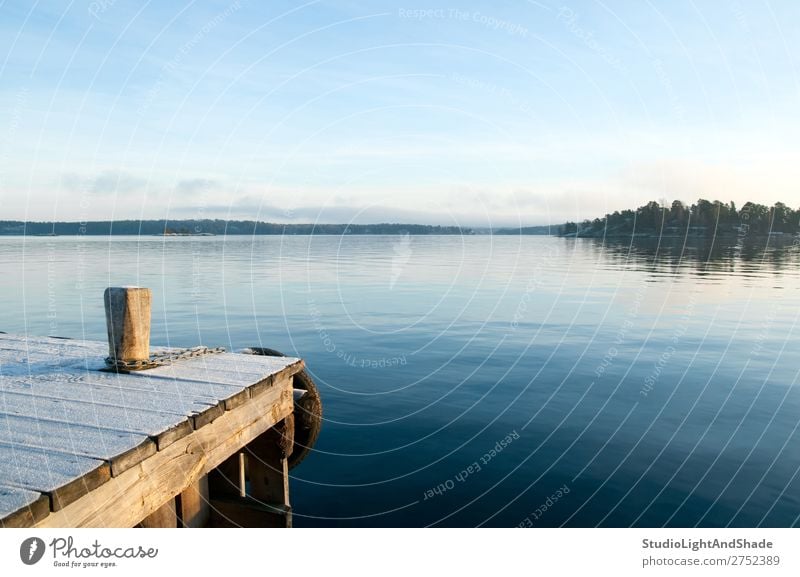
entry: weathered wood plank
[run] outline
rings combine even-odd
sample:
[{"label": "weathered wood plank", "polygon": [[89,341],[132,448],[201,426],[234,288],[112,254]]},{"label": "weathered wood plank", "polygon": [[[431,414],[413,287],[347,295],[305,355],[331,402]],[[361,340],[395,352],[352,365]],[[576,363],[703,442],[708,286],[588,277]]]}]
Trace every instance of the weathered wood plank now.
[{"label": "weathered wood plank", "polygon": [[211,369],[225,368],[229,370],[232,365],[235,370],[244,374],[254,372],[271,372],[279,370],[288,365],[295,363],[301,359],[294,357],[275,357],[236,353],[227,353],[223,354],[210,355],[198,357],[192,361],[198,361],[198,365],[205,366]]},{"label": "weathered wood plank", "polygon": [[180,494],[177,500],[177,507],[179,518],[179,526],[190,528],[198,528],[207,526],[210,515],[208,475],[204,475]]},{"label": "weathered wood plank", "polygon": [[149,436],[157,441],[159,446],[165,446],[169,441],[173,441],[178,433],[188,433],[187,427],[178,427],[188,417],[181,415],[95,404],[90,402],[61,400],[28,394],[13,393],[2,391],[0,395],[0,407],[4,413],[67,424],[72,424]]},{"label": "weathered wood plank", "polygon": [[[57,336],[30,336],[18,334],[9,334],[0,332],[0,350],[36,351],[40,350],[51,353],[55,352],[67,357],[77,358],[78,357],[99,355],[103,357],[108,356],[109,347],[107,341],[86,340],[69,338]],[[150,346],[151,353],[158,354],[180,350],[176,347]]]},{"label": "weathered wood plank", "polygon": [[258,394],[262,390],[271,386],[273,382],[293,375],[304,369],[304,361],[298,360],[283,369],[277,371],[269,376],[254,384],[250,388],[252,394]]},{"label": "weathered wood plank", "polygon": [[162,394],[182,395],[188,398],[193,398],[200,402],[212,399],[216,405],[222,403],[227,411],[244,403],[250,398],[247,388],[251,383],[244,382],[230,377],[221,371],[215,374],[208,373],[198,379],[196,375],[190,376],[157,368],[137,373],[133,379],[127,380],[124,384],[125,388],[146,389],[156,391]]},{"label": "weathered wood plank", "polygon": [[227,412],[210,424],[177,441],[168,447],[107,482],[79,500],[42,520],[37,526],[46,527],[131,527],[152,513],[171,497],[185,490],[200,478],[266,430],[290,414],[293,408],[292,379],[288,377],[239,407]]},{"label": "weathered wood plank", "polygon": [[[230,410],[247,401],[252,393],[267,388],[275,381],[302,369],[302,361],[282,358],[280,363],[266,363],[264,370],[275,370],[274,374],[259,372],[229,376],[223,368],[211,370],[197,365],[205,356],[181,361],[175,365],[127,374],[80,371],[69,373],[63,371],[55,375],[34,376],[25,378],[17,377],[0,377],[0,390],[30,389],[38,391],[43,388],[36,384],[48,378],[59,380],[54,386],[60,393],[74,397],[79,390],[69,388],[85,383],[113,386],[115,392],[133,396],[140,395],[145,399],[143,403],[151,406],[166,395],[173,395],[164,406],[165,412],[168,408],[176,412],[182,408],[190,410],[183,413],[191,416],[194,428],[199,428],[216,418],[225,410]],[[177,407],[175,399],[183,399],[191,406]],[[211,355],[207,357],[238,357],[248,355]],[[98,393],[107,397],[111,394],[98,389]],[[133,405],[135,401],[129,400],[125,406]],[[117,407],[116,403],[110,403],[111,407]],[[145,394],[150,391],[152,398]]]},{"label": "weathered wood plank", "polygon": [[[13,335],[0,335],[0,360],[6,361],[4,357],[15,353],[25,355],[34,363],[49,361],[55,364],[64,364],[68,366],[79,366],[80,362],[86,360],[101,361],[109,354],[106,345],[97,341],[65,340],[50,338],[26,338]],[[204,368],[208,371],[223,370],[227,373],[240,374],[244,377],[252,373],[273,372],[300,360],[292,357],[273,357],[233,353],[221,353],[202,356],[178,361],[177,365],[193,369]],[[176,352],[181,349],[162,347],[152,347],[152,353],[157,354]]]},{"label": "weathered wood plank", "polygon": [[[173,365],[161,367],[139,372],[131,375],[137,378],[147,378],[153,381],[170,381],[178,387],[182,387],[191,382],[197,387],[192,392],[207,390],[209,395],[214,395],[222,401],[227,411],[246,402],[250,395],[249,390],[259,391],[270,386],[272,382],[294,374],[303,368],[303,361],[296,359],[280,358],[281,362],[277,363],[266,362],[262,364],[261,369],[245,372],[230,370],[225,367],[235,366],[239,359],[249,355],[227,353],[187,359]],[[241,387],[236,394],[230,394],[230,389],[224,391],[218,387],[225,385]],[[228,392],[228,397],[220,397],[221,392]],[[203,363],[209,363],[208,367]]]},{"label": "weathered wood plank", "polygon": [[[289,367],[293,367],[302,362],[301,359],[286,357],[271,357],[229,353],[192,358],[181,363],[181,370],[196,372],[200,374],[203,380],[207,374],[214,376],[218,375],[241,382],[253,383],[261,379],[265,375],[270,375],[278,373]],[[299,368],[293,371],[298,372]]]},{"label": "weathered wood plank", "polygon": [[[146,436],[114,430],[86,426],[68,422],[57,422],[45,419],[0,413],[0,443],[16,446],[63,453],[93,458],[108,461],[111,466],[112,475],[116,475],[156,452],[156,444]],[[0,394],[0,407],[3,398]]]},{"label": "weathered wood plank", "polygon": [[195,430],[199,429],[214,421],[225,412],[225,407],[221,404],[214,407],[212,407],[200,414],[191,416],[192,425]]},{"label": "weathered wood plank", "polygon": [[[108,347],[105,342],[74,339],[63,339],[51,337],[28,337],[17,335],[0,334],[0,359],[2,359],[4,351],[11,351],[22,352],[40,358],[60,357],[64,359],[80,360],[87,358],[97,358],[101,360],[108,355]],[[219,359],[226,358],[223,369],[231,371],[231,359],[235,360],[234,366],[241,367],[241,373],[250,372],[249,367],[256,367],[257,372],[262,370],[269,372],[300,360],[292,357],[278,357],[233,353],[208,355],[180,361],[180,363],[192,363],[196,366],[206,366],[210,369],[217,367]],[[151,353],[160,354],[181,350],[173,347],[151,347]]]},{"label": "weathered wood plank", "polygon": [[[247,395],[242,393],[244,389],[262,380],[268,375],[296,365],[300,359],[285,357],[271,357],[231,353],[215,354],[177,361],[173,365],[126,374],[97,372],[105,367],[103,360],[108,353],[106,343],[77,340],[64,340],[46,337],[28,338],[12,335],[0,335],[0,375],[33,378],[42,375],[56,376],[60,380],[74,380],[100,383],[103,374],[118,387],[143,388],[184,395],[198,395],[226,401],[224,406],[228,410],[247,400]],[[175,348],[153,347],[153,353],[176,352]],[[227,388],[220,385],[228,385],[236,388]],[[289,369],[295,372],[300,369]]]},{"label": "weathered wood plank", "polygon": [[[238,357],[245,357],[249,355],[227,354],[225,355],[213,355],[191,359],[171,367],[161,367],[146,372],[154,376],[169,374],[169,370],[175,370],[175,375],[179,374],[183,377],[202,382],[206,380],[216,383],[246,383],[252,394],[256,394],[262,390],[270,387],[273,382],[295,374],[304,368],[303,360],[284,357],[279,357],[277,362],[264,361],[260,367],[254,365],[249,371],[228,372],[224,368],[226,363],[239,363]],[[217,366],[203,366],[202,362],[217,363]],[[265,360],[271,357],[260,357]]]},{"label": "weathered wood plank", "polygon": [[108,481],[111,477],[109,464],[100,460],[54,452],[49,452],[31,448],[0,444],[0,479],[7,485],[47,494],[50,499],[50,509],[57,512]]},{"label": "weathered wood plank", "polygon": [[205,369],[195,363],[196,359],[188,359],[168,366],[159,367],[138,373],[134,376],[141,378],[145,377],[161,385],[171,383],[177,388],[191,385],[193,393],[201,393],[218,398],[223,404],[227,411],[246,402],[250,395],[248,389],[252,384],[263,379],[267,373],[255,373],[245,375],[220,369]]},{"label": "weathered wood plank", "polygon": [[31,359],[31,362],[42,362],[47,360],[65,362],[73,362],[88,357],[94,357],[101,353],[99,349],[87,348],[73,345],[74,341],[60,341],[45,344],[36,342],[30,342],[25,340],[9,339],[10,335],[0,336],[0,359],[17,358],[21,355]]},{"label": "weathered wood plank", "polygon": [[7,528],[29,527],[45,518],[50,513],[50,502],[48,497],[38,492],[12,487],[0,485],[0,527]]},{"label": "weathered wood plank", "polygon": [[130,409],[138,409],[182,415],[187,415],[199,413],[211,406],[218,404],[219,400],[210,396],[199,396],[185,391],[180,394],[158,390],[154,387],[146,388],[132,388],[129,381],[117,383],[119,375],[108,373],[92,373],[84,372],[79,374],[58,372],[29,377],[12,377],[0,376],[0,391],[24,393],[56,399],[78,401]]},{"label": "weathered wood plank", "polygon": [[108,349],[108,342],[77,339],[68,339],[57,337],[35,336],[29,336],[14,334],[0,334],[0,348],[4,349],[29,351],[38,350],[45,350],[62,352],[66,355],[82,355],[89,351],[93,354],[99,353],[107,355]]},{"label": "weathered wood plank", "polygon": [[[102,392],[101,386],[112,392],[116,391],[125,398],[135,398],[141,394],[143,403],[164,398],[168,407],[180,403],[203,406],[218,404],[222,401],[236,396],[246,390],[248,384],[229,379],[225,382],[214,382],[214,375],[208,375],[209,381],[195,380],[151,373],[154,369],[129,374],[105,372],[99,370],[68,369],[69,373],[62,367],[61,371],[22,377],[0,377],[6,380],[13,381],[22,386],[28,383],[46,382],[53,380],[58,382],[98,388],[98,394],[112,394]],[[194,406],[190,410],[198,410]]]},{"label": "weathered wood plank", "polygon": [[0,366],[2,366],[2,374],[25,374],[31,371],[39,371],[58,366],[79,366],[81,362],[87,359],[103,359],[108,355],[107,344],[100,342],[76,340],[67,340],[45,337],[34,337],[28,338],[17,335],[0,335]]},{"label": "weathered wood plank", "polygon": [[[202,358],[181,360],[173,365],[130,373],[101,372],[105,364],[95,359],[76,365],[52,363],[25,365],[25,359],[19,359],[16,368],[0,364],[0,378],[7,382],[12,382],[21,387],[38,382],[51,380],[63,383],[90,383],[94,385],[107,385],[123,391],[150,391],[162,395],[172,395],[199,404],[211,402],[222,403],[229,410],[244,403],[249,397],[248,388],[256,384],[260,387],[268,386],[276,376],[270,376],[270,371],[293,374],[302,368],[296,359],[282,359],[280,364],[267,363],[259,371],[243,373],[225,369],[225,362],[235,363],[237,358],[248,355],[225,354],[208,356],[221,357],[224,362],[219,368],[204,367],[196,362]],[[19,370],[19,364],[29,366],[30,370]]]}]

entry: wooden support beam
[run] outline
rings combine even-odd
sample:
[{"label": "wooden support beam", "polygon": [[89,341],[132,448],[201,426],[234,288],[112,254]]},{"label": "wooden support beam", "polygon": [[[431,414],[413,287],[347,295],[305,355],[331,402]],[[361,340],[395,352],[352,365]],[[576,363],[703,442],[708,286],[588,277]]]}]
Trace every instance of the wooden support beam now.
[{"label": "wooden support beam", "polygon": [[240,495],[239,451],[225,460],[216,468],[210,471],[208,475],[209,479],[209,494],[212,499],[234,497]]},{"label": "wooden support beam", "polygon": [[[269,511],[290,511],[289,490],[288,457],[291,453],[293,442],[294,419],[292,414],[285,419],[252,441],[247,447],[245,451],[247,455],[249,488],[248,495],[253,501],[267,507]],[[285,526],[291,526],[291,521],[288,515]]]},{"label": "wooden support beam", "polygon": [[239,496],[243,498],[247,496],[247,480],[246,473],[247,463],[247,459],[246,455],[241,451],[238,456],[239,456],[239,484],[240,492]]},{"label": "wooden support beam", "polygon": [[210,517],[210,504],[208,475],[205,475],[196,482],[186,489],[178,496],[177,505],[179,520],[179,527],[194,528],[198,528],[206,526]]},{"label": "wooden support beam", "polygon": [[270,504],[289,506],[289,490],[288,461],[286,453],[279,444],[283,436],[279,433],[282,423],[255,439],[246,449],[248,460],[248,477],[250,488],[248,495],[259,501]]},{"label": "wooden support beam", "polygon": [[178,522],[176,511],[176,498],[171,498],[159,508],[141,521],[137,526],[141,528],[177,528]]},{"label": "wooden support beam", "polygon": [[238,481],[241,465],[240,454],[232,456],[210,474],[211,519],[210,527],[291,527],[291,508],[289,504],[288,467],[287,458],[292,449],[294,421],[293,414],[289,414],[283,420],[248,444],[242,456],[246,457],[247,482],[247,497],[240,495],[241,486]]}]

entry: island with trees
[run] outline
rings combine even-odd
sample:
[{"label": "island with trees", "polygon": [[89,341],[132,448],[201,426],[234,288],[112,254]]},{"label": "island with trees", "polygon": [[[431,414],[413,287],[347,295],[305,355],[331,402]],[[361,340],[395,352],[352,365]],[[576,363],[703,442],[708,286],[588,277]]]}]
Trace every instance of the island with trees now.
[{"label": "island with trees", "polygon": [[734,202],[711,201],[700,198],[696,203],[688,206],[678,199],[667,205],[652,201],[634,210],[616,211],[603,217],[579,222],[567,222],[557,227],[557,234],[561,236],[598,238],[602,237],[699,238],[747,236],[754,237],[797,235],[800,230],[800,209],[794,210],[780,201],[771,206],[746,201],[738,210]]}]

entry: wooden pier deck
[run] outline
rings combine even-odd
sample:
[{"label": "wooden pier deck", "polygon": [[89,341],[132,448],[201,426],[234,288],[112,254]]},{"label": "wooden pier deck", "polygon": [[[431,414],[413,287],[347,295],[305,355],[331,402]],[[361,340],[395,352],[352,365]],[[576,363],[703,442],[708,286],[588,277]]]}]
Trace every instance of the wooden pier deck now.
[{"label": "wooden pier deck", "polygon": [[[78,527],[189,526],[206,525],[215,512],[213,492],[209,498],[208,475],[216,469],[244,471],[236,462],[248,446],[258,445],[274,426],[289,422],[293,409],[293,376],[304,368],[302,359],[223,353],[176,360],[172,364],[129,373],[105,371],[108,342],[39,338],[0,334],[0,527]],[[248,470],[253,492],[247,500],[288,507],[288,483],[285,454],[270,462],[251,458]],[[235,514],[236,505],[220,499],[225,515]],[[152,353],[166,353],[172,350],[153,347]],[[223,488],[222,493],[237,496],[236,491]]]}]

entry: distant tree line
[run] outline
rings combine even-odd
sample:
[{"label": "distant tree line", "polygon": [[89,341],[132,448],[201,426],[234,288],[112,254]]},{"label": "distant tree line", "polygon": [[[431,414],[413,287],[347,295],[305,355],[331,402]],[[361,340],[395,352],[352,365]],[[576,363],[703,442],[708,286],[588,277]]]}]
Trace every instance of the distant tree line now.
[{"label": "distant tree line", "polygon": [[493,234],[498,235],[552,235],[561,230],[559,227],[548,225],[540,225],[538,226],[533,226],[517,228],[502,228],[495,230]]},{"label": "distant tree line", "polygon": [[0,235],[165,235],[292,235],[329,234],[333,235],[396,234],[427,235],[450,235],[471,234],[472,230],[459,227],[406,224],[381,224],[367,225],[345,224],[281,224],[241,220],[242,221],[204,219],[200,220],[135,220],[76,222],[42,222],[0,221]]},{"label": "distant tree line", "polygon": [[634,210],[616,211],[603,217],[578,223],[568,222],[558,227],[558,235],[563,236],[595,237],[608,236],[701,236],[705,237],[734,235],[761,236],[772,234],[797,234],[800,230],[800,209],[793,210],[780,201],[771,207],[747,201],[738,211],[734,202],[709,201],[705,199],[700,199],[689,207],[677,199],[668,206],[652,201]]},{"label": "distant tree line", "polygon": [[[677,199],[667,206],[652,201],[634,210],[615,211],[600,218],[579,222],[569,222],[556,226],[534,226],[519,228],[496,229],[490,233],[501,235],[538,235],[557,234],[561,236],[596,237],[651,236],[681,237],[685,236],[704,237],[737,235],[742,236],[761,236],[778,233],[794,235],[800,233],[800,209],[793,210],[780,201],[770,207],[748,201],[739,210],[734,203],[700,199],[689,207]],[[400,234],[423,235],[469,235],[491,232],[462,227],[412,224],[283,224],[244,220],[203,219],[199,220],[132,220],[77,222],[44,222],[0,221],[0,235],[88,235],[92,236],[123,235],[364,235]]]}]

